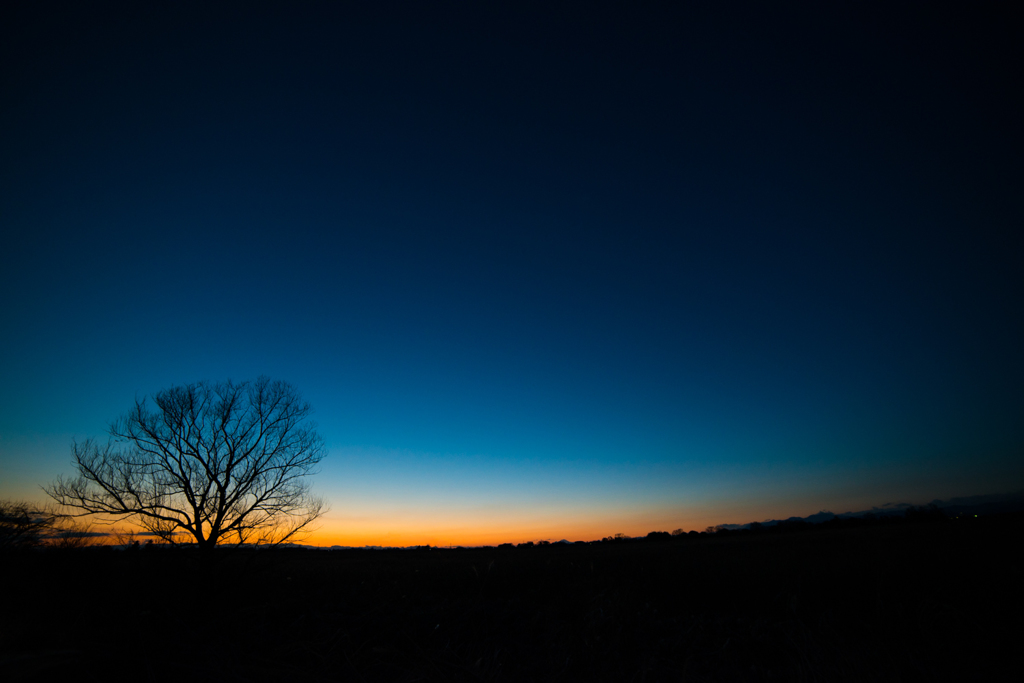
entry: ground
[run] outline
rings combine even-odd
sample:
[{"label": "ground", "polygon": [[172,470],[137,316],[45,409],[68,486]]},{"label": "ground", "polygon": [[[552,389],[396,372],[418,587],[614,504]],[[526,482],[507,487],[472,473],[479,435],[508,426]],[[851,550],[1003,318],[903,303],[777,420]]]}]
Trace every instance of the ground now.
[{"label": "ground", "polygon": [[858,680],[991,679],[1015,651],[1014,632],[997,627],[1004,614],[1020,614],[1012,557],[1021,540],[1021,518],[1012,516],[974,521],[952,520],[640,542],[502,549],[359,551],[220,551],[211,555],[160,549],[16,553],[4,559],[9,581],[0,649],[0,665],[16,680],[127,680],[480,681],[665,681]]}]

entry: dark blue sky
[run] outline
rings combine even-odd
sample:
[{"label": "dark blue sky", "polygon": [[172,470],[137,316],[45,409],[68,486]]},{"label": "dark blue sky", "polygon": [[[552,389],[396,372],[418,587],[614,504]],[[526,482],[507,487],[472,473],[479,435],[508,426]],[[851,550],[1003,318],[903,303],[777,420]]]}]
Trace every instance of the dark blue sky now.
[{"label": "dark blue sky", "polygon": [[1021,314],[1021,22],[1000,8],[734,5],[480,4],[371,3],[365,6],[174,3],[165,7],[14,2],[0,10],[2,352],[0,356],[0,495],[23,497],[68,467],[70,438],[97,435],[138,396],[191,380],[271,376],[293,382],[313,404],[332,453],[317,484],[332,501],[331,538],[541,538],[697,526],[884,503],[1007,491],[1024,486],[1024,319]]}]

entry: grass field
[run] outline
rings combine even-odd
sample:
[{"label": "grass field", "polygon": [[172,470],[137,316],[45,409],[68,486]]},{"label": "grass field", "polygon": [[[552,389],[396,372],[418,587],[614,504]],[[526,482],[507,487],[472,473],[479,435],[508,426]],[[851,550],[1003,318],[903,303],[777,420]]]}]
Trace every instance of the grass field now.
[{"label": "grass field", "polygon": [[848,681],[991,680],[1014,657],[1020,633],[1019,564],[1013,559],[1021,543],[1021,517],[1007,516],[926,524],[896,524],[648,542],[615,542],[513,549],[278,551],[219,550],[208,557],[173,549],[30,552],[4,557],[7,580],[0,658],[7,681],[55,680],[552,681],[595,680],[636,681]]}]

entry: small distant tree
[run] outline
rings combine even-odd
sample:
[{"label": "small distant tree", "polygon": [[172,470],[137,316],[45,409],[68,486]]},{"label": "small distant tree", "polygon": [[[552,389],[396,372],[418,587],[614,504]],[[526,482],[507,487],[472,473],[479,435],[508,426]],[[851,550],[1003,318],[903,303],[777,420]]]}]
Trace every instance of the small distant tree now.
[{"label": "small distant tree", "polygon": [[83,547],[93,544],[96,534],[91,533],[91,527],[54,511],[51,506],[43,507],[20,502],[0,501],[0,549],[8,550],[41,547],[70,549]]},{"label": "small distant tree", "polygon": [[44,490],[72,516],[100,515],[109,520],[134,522],[167,543],[190,542],[207,549],[221,543],[281,543],[307,531],[324,510],[323,501],[312,496],[306,479],[325,455],[323,442],[308,418],[313,410],[290,384],[261,377],[253,382],[195,383],[159,391],[153,398],[153,408],[144,398],[110,426],[108,443],[102,447],[92,440],[73,444],[71,457],[78,476],[70,479],[60,478]]},{"label": "small distant tree", "polygon": [[93,534],[91,525],[68,517],[59,516],[55,518],[55,522],[52,527],[46,541],[47,546],[58,549],[78,549],[94,545],[98,535],[102,538],[103,534]]},{"label": "small distant tree", "polygon": [[138,533],[136,530],[128,528],[116,528],[111,531],[109,535],[113,545],[119,547],[126,548],[139,547]]},{"label": "small distant tree", "polygon": [[687,533],[681,528],[678,529],[674,530],[671,533],[672,536],[681,536]]},{"label": "small distant tree", "polygon": [[55,522],[53,514],[26,503],[2,500],[0,504],[0,550],[10,550],[30,548],[41,545]]}]

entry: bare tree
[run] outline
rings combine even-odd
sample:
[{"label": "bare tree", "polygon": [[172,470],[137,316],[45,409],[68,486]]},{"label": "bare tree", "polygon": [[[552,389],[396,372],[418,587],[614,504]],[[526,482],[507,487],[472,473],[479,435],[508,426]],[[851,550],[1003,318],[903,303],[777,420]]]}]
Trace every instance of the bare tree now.
[{"label": "bare tree", "polygon": [[106,535],[93,533],[90,525],[79,522],[55,510],[52,505],[42,506],[4,500],[0,504],[0,550],[39,548],[76,549],[93,545],[97,537]]},{"label": "bare tree", "polygon": [[159,391],[153,398],[154,411],[144,398],[109,428],[110,439],[103,447],[91,440],[73,444],[72,454],[77,476],[72,479],[60,478],[45,490],[58,504],[76,516],[101,515],[104,519],[133,521],[168,543],[194,543],[206,549],[220,543],[281,543],[307,531],[325,509],[322,501],[312,496],[305,476],[313,473],[325,454],[323,441],[308,418],[313,410],[290,384],[261,377],[254,382],[195,383]]},{"label": "bare tree", "polygon": [[93,545],[97,542],[97,538],[104,538],[106,534],[92,533],[92,525],[61,515],[55,515],[53,525],[46,539],[46,544],[49,548],[68,550],[85,548]]},{"label": "bare tree", "polygon": [[0,550],[9,550],[29,548],[38,546],[42,544],[54,523],[54,517],[51,512],[23,502],[0,500]]}]

